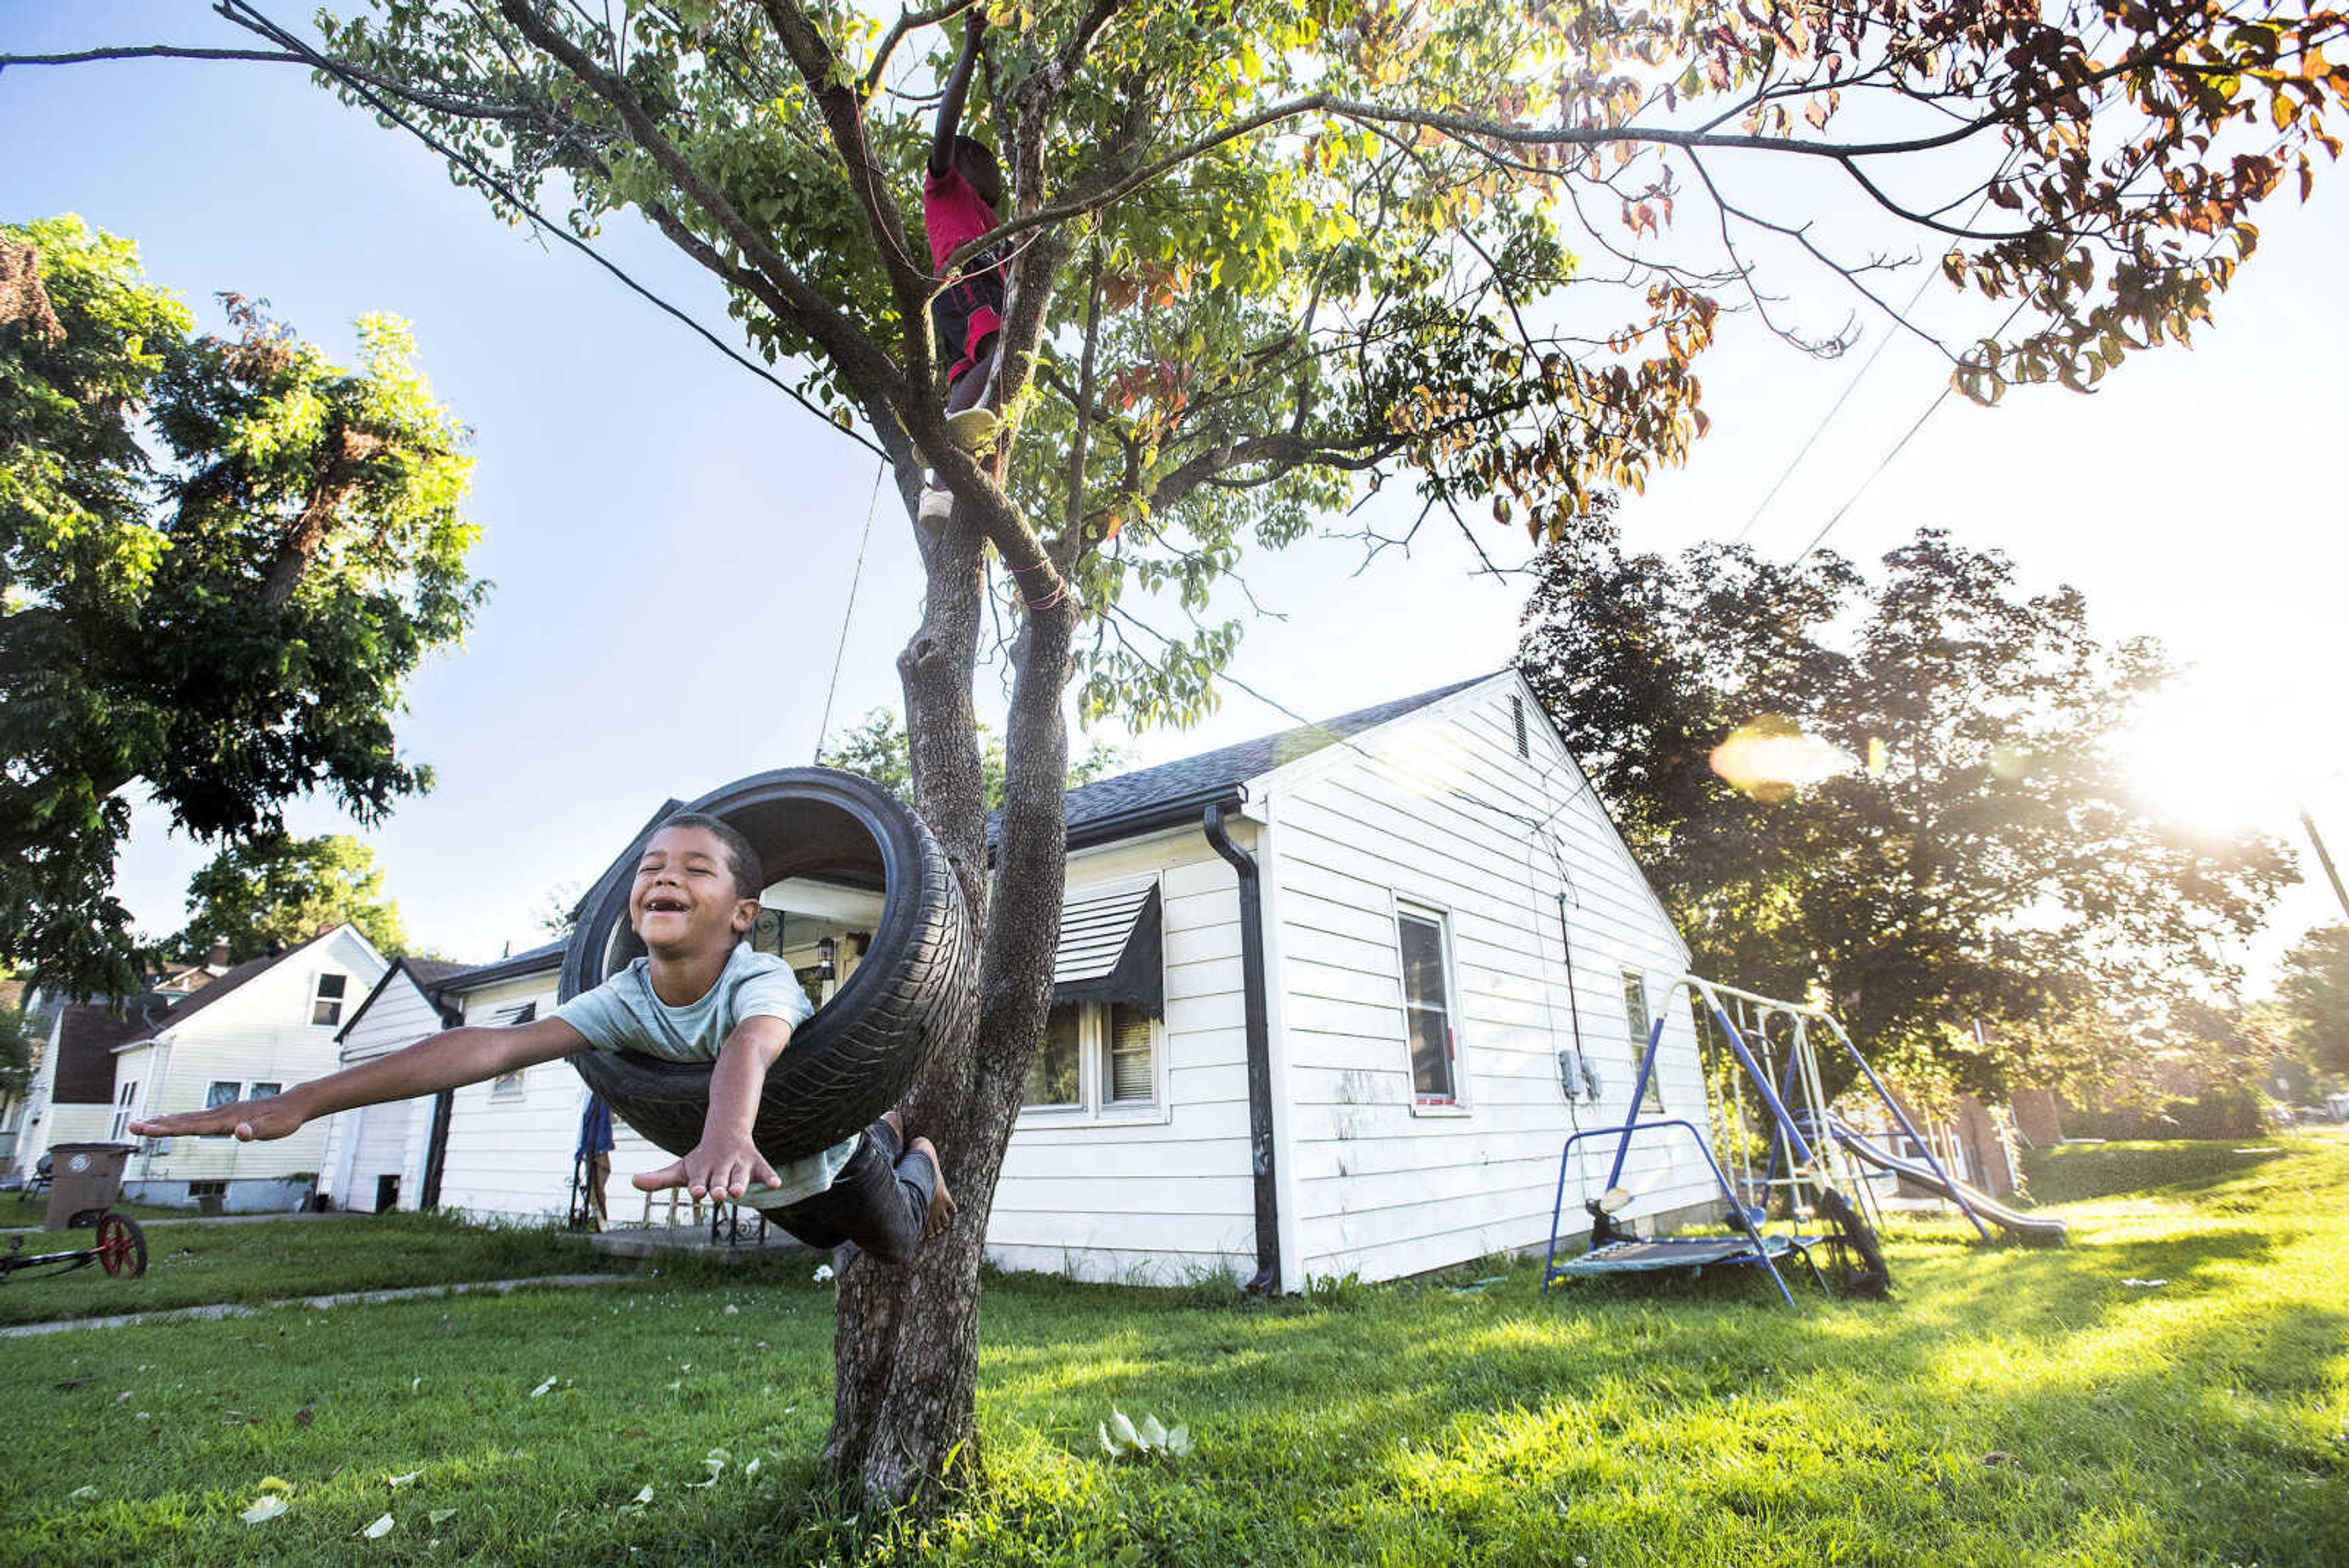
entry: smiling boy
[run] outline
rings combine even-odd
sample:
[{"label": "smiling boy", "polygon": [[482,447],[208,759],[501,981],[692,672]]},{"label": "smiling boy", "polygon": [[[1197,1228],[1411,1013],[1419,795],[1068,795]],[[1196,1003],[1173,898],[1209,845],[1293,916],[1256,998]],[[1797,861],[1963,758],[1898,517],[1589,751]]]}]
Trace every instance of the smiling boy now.
[{"label": "smiling boy", "polygon": [[684,1186],[692,1195],[736,1199],[761,1209],[801,1241],[828,1250],[847,1240],[888,1262],[906,1262],[955,1211],[927,1138],[903,1147],[895,1111],[840,1144],[777,1168],[758,1152],[751,1135],[767,1071],[812,1009],[790,966],[743,943],[758,915],[762,878],[754,848],[720,819],[691,813],[668,819],[646,843],[630,888],[629,918],[647,954],[545,1018],[510,1026],[458,1026],[371,1062],[296,1085],[279,1096],[132,1122],[129,1131],[143,1137],[231,1134],[243,1140],[284,1137],[321,1115],[472,1084],[586,1049],[634,1051],[679,1062],[713,1062],[702,1139],[678,1161],[631,1179],[644,1191]]}]

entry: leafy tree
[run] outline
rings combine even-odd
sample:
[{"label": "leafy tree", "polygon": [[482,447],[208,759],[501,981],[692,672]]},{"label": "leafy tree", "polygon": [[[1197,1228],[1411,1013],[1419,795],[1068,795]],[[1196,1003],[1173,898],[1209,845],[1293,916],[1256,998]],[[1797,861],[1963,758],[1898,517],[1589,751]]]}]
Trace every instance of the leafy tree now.
[{"label": "leafy tree", "polygon": [[557,883],[544,895],[536,916],[538,924],[550,939],[568,939],[576,925],[576,909],[584,891],[582,885],[574,879]]},{"label": "leafy tree", "polygon": [[[1981,1090],[2113,1070],[2113,1045],[2137,1033],[2214,1028],[2187,983],[2232,979],[2212,954],[2213,937],[2247,935],[2292,870],[2287,851],[2266,836],[2206,836],[2162,821],[2134,795],[2117,741],[2138,702],[2171,674],[2153,642],[2099,643],[2075,590],[2025,597],[2003,555],[1964,549],[1933,529],[1888,555],[1874,583],[1830,552],[1780,566],[1737,546],[1701,545],[1674,559],[1624,553],[1600,527],[1543,553],[1520,663],[1691,942],[1699,970],[1774,995],[1827,999],[1858,1035],[1919,1079]],[[1986,1053],[1970,1025],[1993,1023]]]},{"label": "leafy tree", "polygon": [[[2253,242],[2250,208],[2331,142],[2323,122],[2349,85],[2322,55],[2344,18],[2293,0],[2158,0],[2116,9],[1860,3],[1798,10],[1684,0],[1637,7],[1472,0],[1238,7],[1211,0],[957,0],[885,24],[845,0],[680,0],[608,10],[536,0],[382,0],[368,16],[323,18],[323,50],[230,0],[222,10],[264,39],[243,51],[322,71],[343,96],[426,137],[503,218],[561,201],[566,239],[631,210],[729,289],[731,312],[790,393],[888,457],[910,523],[926,465],[957,497],[952,525],[919,541],[926,576],[918,624],[901,657],[915,799],[951,854],[984,933],[976,1032],[925,1065],[907,1117],[948,1149],[964,1217],[914,1268],[853,1272],[842,1290],[830,1467],[876,1501],[920,1497],[979,1463],[973,1401],[979,1254],[996,1177],[1046,1012],[1065,851],[1066,696],[1147,722],[1199,714],[1239,633],[1215,597],[1248,545],[1281,546],[1388,475],[1409,475],[1429,508],[1482,507],[1541,536],[1684,452],[1702,426],[1694,365],[1725,303],[1779,317],[1793,280],[1755,275],[1762,253],[1820,269],[1838,301],[1870,288],[1888,245],[1929,244],[1951,281],[2014,308],[1993,333],[1953,356],[1961,386],[1988,400],[2016,381],[2093,382],[2137,348],[2189,332]],[[935,83],[982,13],[993,22],[966,128],[998,145],[1012,194],[1004,223],[949,266],[1003,246],[1010,276],[1000,357],[1007,422],[990,451],[967,454],[947,435],[926,306],[939,286],[908,215]],[[984,767],[971,691],[988,628],[1000,628],[1012,670],[997,877],[1019,896],[990,904]],[[1852,198],[1847,223],[1814,182],[1772,186],[1772,166],[1812,170]],[[1165,639],[1140,629],[1149,602],[1197,618]]]},{"label": "leafy tree", "polygon": [[346,921],[357,926],[378,950],[389,957],[406,953],[408,945],[398,906],[382,896],[383,877],[369,848],[353,836],[335,835],[296,839],[281,834],[228,846],[190,879],[189,898],[193,913],[173,943],[185,959],[199,960],[225,941],[230,962],[238,962],[309,940],[324,929]]},{"label": "leafy tree", "polygon": [[36,1042],[41,1038],[38,1021],[31,1012],[20,1006],[0,1008],[0,1106],[26,1097],[35,1064],[34,1054]]},{"label": "leafy tree", "polygon": [[2333,925],[2312,929],[2285,957],[2278,995],[2286,1014],[2290,1034],[2311,1063],[2333,1073],[2349,1074],[2349,926]]},{"label": "leafy tree", "polygon": [[408,329],[387,316],[360,319],[361,368],[341,369],[237,296],[224,296],[233,337],[198,335],[185,306],[140,277],[133,245],[67,217],[0,228],[0,961],[25,965],[58,992],[129,994],[140,983],[128,913],[109,890],[136,783],[200,840],[269,839],[288,798],[323,788],[363,823],[380,818],[398,796],[429,786],[429,771],[400,756],[392,728],[406,680],[426,653],[460,639],[485,588],[463,571],[475,530],[459,513],[470,470],[459,430],[413,366]]},{"label": "leafy tree", "polygon": [[[914,801],[909,745],[905,725],[893,709],[874,708],[862,721],[845,730],[825,753],[824,764],[862,774],[879,782],[909,805]],[[1123,769],[1129,760],[1123,750],[1095,738],[1090,741],[1086,754],[1071,763],[1067,773],[1067,786],[1072,789]],[[985,800],[989,811],[1000,808],[1004,797],[1005,755],[1002,739],[982,722],[977,727],[982,748],[982,776]]]}]

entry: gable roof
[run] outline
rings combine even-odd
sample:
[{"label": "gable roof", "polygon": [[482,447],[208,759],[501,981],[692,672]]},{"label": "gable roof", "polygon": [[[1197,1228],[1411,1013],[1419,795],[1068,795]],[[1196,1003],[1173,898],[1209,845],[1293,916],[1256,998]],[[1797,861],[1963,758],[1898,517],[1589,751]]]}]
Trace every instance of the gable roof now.
[{"label": "gable roof", "polygon": [[132,1000],[125,1015],[118,1017],[104,1004],[73,1003],[62,1008],[50,1092],[52,1100],[60,1105],[111,1104],[114,1098],[115,1072],[114,1047],[144,1033],[162,1010],[155,1005],[151,1013],[141,1005],[154,1006],[151,995]]},{"label": "gable roof", "polygon": [[[489,985],[561,967],[568,935],[482,965],[461,967],[424,987],[428,997],[437,1003],[445,996],[482,989]],[[643,853],[643,846],[664,822],[686,805],[673,796],[663,803],[642,825],[626,847],[590,885],[572,907],[569,917],[574,923],[583,920],[614,881],[633,875],[633,867]]]},{"label": "gable roof", "polygon": [[397,977],[403,973],[408,974],[429,1004],[438,1009],[439,1003],[434,988],[439,981],[470,967],[459,961],[442,960],[403,957],[391,963],[335,1035],[336,1043],[341,1044],[370,1007]]},{"label": "gable roof", "polygon": [[1107,842],[1194,818],[1209,803],[1228,797],[1239,784],[1341,741],[1397,720],[1506,671],[1493,671],[1428,691],[1365,708],[1318,723],[1302,724],[1259,738],[1081,786],[1068,794],[1069,846],[1073,848]]},{"label": "gable roof", "polygon": [[485,964],[458,968],[425,987],[428,996],[437,1002],[444,996],[482,989],[489,985],[560,967],[569,940],[566,936]]},{"label": "gable roof", "polygon": [[154,1020],[147,1031],[119,1044],[127,1044],[181,1026],[192,1016],[230,995],[263,973],[339,933],[348,928],[347,922],[328,928],[305,941],[281,953],[252,959],[232,967],[212,981],[177,1002]]}]

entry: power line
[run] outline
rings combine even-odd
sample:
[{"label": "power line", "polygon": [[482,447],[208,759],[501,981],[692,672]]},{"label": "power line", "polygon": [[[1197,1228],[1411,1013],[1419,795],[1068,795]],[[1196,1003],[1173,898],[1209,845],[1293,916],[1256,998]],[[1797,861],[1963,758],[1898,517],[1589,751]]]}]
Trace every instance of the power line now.
[{"label": "power line", "polygon": [[[1803,551],[1794,558],[1796,565],[1818,546],[1857,503],[1875,481],[1899,455],[1950,396],[1954,388],[1952,384],[1944,386],[1939,394],[1846,501],[1813,536]],[[2028,292],[2020,294],[2014,306],[1990,336],[1993,338],[1999,337],[2011,327],[2030,302]],[[2212,236],[2200,259],[2207,263],[2229,236],[2224,231]],[[2267,152],[2270,157],[2289,140],[2288,133],[2271,143]],[[1987,202],[1987,191],[1982,202],[1977,203],[1976,213]],[[2138,171],[2144,166],[2140,160]],[[2134,171],[2129,179],[2136,178]],[[1920,286],[1920,298],[1923,291]]]},{"label": "power line", "polygon": [[[1774,483],[1770,487],[1731,541],[1733,545],[1744,540],[1832,422],[1895,338],[1893,331],[1888,330]],[[2011,148],[1962,225],[1970,229],[1988,204],[1990,189],[2009,171],[2021,154],[2021,147]],[[1934,282],[1930,272],[1927,272],[1899,315],[1903,317],[1912,314]]]},{"label": "power line", "polygon": [[889,467],[885,460],[877,467],[843,615],[834,661],[823,711],[812,762],[821,766],[823,743],[828,734],[829,720],[843,660],[857,591],[864,564],[880,488]]},{"label": "power line", "polygon": [[539,228],[584,254],[635,293],[687,327],[724,356],[781,391],[823,424],[886,461],[886,454],[877,443],[834,420],[792,387],[729,345],[687,312],[651,289],[570,230],[549,220],[508,183],[476,160],[444,142],[410,119],[340,64],[274,22],[245,0],[220,0],[223,14],[243,11],[252,17],[252,26],[330,77],[442,157],[461,167]]}]

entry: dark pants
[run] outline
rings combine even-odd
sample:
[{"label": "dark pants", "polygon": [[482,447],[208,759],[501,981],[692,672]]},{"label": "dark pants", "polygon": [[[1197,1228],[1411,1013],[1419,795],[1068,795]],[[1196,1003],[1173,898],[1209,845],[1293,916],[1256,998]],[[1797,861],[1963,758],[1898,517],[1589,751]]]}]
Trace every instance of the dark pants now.
[{"label": "dark pants", "polygon": [[848,1241],[884,1262],[895,1264],[910,1261],[919,1251],[936,1181],[936,1168],[926,1156],[905,1153],[888,1123],[877,1120],[866,1128],[858,1147],[826,1191],[769,1213],[769,1219],[811,1247],[829,1251]]}]

